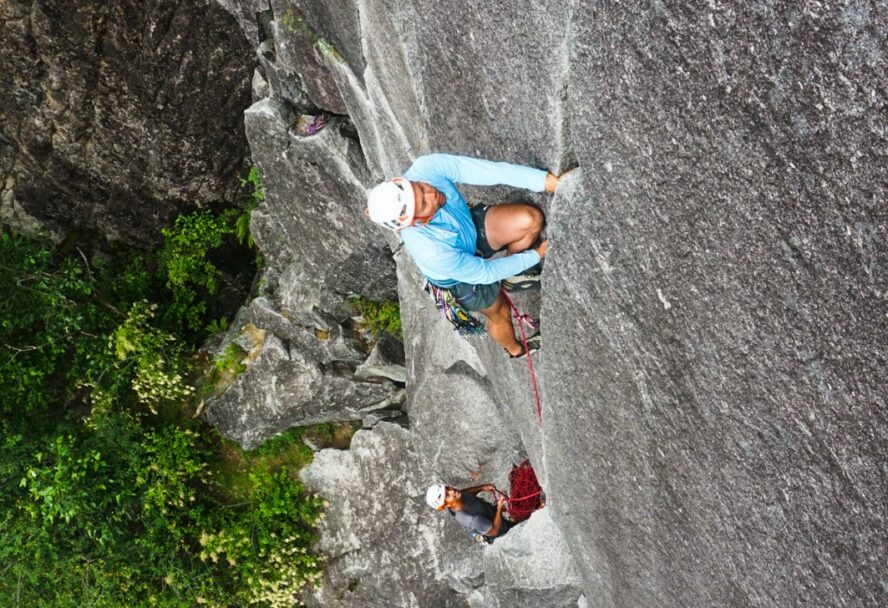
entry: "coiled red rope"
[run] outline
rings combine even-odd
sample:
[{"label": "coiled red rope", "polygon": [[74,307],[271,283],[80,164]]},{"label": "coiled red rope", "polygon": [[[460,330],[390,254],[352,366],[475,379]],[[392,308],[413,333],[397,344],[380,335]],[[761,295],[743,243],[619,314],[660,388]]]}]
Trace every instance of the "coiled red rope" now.
[{"label": "coiled red rope", "polygon": [[495,492],[506,497],[508,504],[509,517],[515,524],[527,520],[533,512],[541,508],[543,491],[539,484],[534,471],[528,460],[526,459],[509,472],[510,496],[498,490]]}]

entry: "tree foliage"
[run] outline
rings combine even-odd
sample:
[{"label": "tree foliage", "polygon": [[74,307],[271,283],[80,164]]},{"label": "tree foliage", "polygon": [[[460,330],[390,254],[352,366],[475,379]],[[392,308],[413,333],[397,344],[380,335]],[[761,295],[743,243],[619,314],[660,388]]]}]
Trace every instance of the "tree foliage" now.
[{"label": "tree foliage", "polygon": [[89,256],[75,248],[68,252],[12,234],[0,233],[0,483],[0,605],[37,607],[206,606],[292,606],[304,586],[317,583],[323,562],[310,549],[321,501],[306,494],[293,471],[282,464],[248,471],[235,499],[220,473],[222,439],[198,421],[181,417],[182,406],[195,396],[194,350],[209,324],[206,302],[215,295],[219,272],[210,260],[214,250],[235,237],[243,215],[200,213],[180,218],[165,235],[159,255]]}]

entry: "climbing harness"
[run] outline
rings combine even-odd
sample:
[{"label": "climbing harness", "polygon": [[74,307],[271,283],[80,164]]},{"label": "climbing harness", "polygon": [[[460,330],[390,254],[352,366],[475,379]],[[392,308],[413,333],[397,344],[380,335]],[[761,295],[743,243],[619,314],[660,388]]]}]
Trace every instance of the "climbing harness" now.
[{"label": "climbing harness", "polygon": [[437,286],[425,280],[424,288],[434,299],[436,307],[445,319],[452,324],[456,332],[463,336],[484,334],[486,331],[483,323],[469,312],[448,289]]},{"label": "climbing harness", "polygon": [[527,361],[536,403],[537,422],[539,426],[542,426],[541,400],[530,353],[528,349],[528,341],[524,326],[526,325],[532,329],[537,329],[537,323],[533,318],[526,314],[521,313],[508,294],[505,290],[501,288],[501,292],[511,309],[518,323],[525,355]]}]

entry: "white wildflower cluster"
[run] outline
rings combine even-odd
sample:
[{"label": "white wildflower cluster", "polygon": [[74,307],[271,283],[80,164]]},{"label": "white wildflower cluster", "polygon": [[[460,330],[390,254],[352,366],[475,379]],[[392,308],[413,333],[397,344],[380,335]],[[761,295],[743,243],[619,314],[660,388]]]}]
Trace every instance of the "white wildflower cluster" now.
[{"label": "white wildflower cluster", "polygon": [[151,326],[150,322],[156,311],[157,305],[143,301],[133,304],[124,323],[117,328],[110,337],[108,346],[114,351],[119,361],[128,362],[135,362],[136,373],[132,386],[140,401],[156,414],[158,406],[165,402],[178,402],[183,400],[194,392],[194,388],[186,384],[182,376],[168,360],[168,352],[171,345],[176,341],[175,337]]},{"label": "white wildflower cluster", "polygon": [[186,384],[181,374],[167,371],[165,363],[160,355],[152,353],[142,358],[139,362],[137,372],[132,385],[140,401],[156,414],[158,406],[166,402],[181,402],[193,393],[195,388]]},{"label": "white wildflower cluster", "polygon": [[249,600],[249,605],[266,605],[272,608],[289,608],[293,606],[305,606],[299,596],[307,587],[320,588],[324,562],[323,558],[309,553],[296,537],[284,538],[279,547],[275,548],[270,554],[258,580],[253,587],[253,593]]},{"label": "white wildflower cluster", "polygon": [[212,534],[204,531],[198,539],[202,549],[198,557],[204,562],[209,561],[220,564],[220,558],[224,557],[224,561],[231,567],[238,565],[238,556],[244,554],[250,550],[250,539],[246,536],[237,537],[225,530]]}]

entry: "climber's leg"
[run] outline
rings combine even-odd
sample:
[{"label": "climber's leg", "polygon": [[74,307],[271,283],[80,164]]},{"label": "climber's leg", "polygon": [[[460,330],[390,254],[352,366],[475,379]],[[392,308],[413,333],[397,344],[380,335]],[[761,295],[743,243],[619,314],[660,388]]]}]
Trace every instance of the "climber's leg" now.
[{"label": "climber's leg", "polygon": [[528,204],[512,203],[488,206],[484,220],[484,232],[491,249],[496,252],[504,248],[511,254],[525,251],[535,244],[544,227],[545,221],[542,211],[536,207]]},{"label": "climber's leg", "polygon": [[510,308],[501,292],[494,303],[490,306],[480,311],[488,318],[487,331],[491,338],[506,350],[511,356],[516,356],[522,354],[522,346],[515,337]]}]

